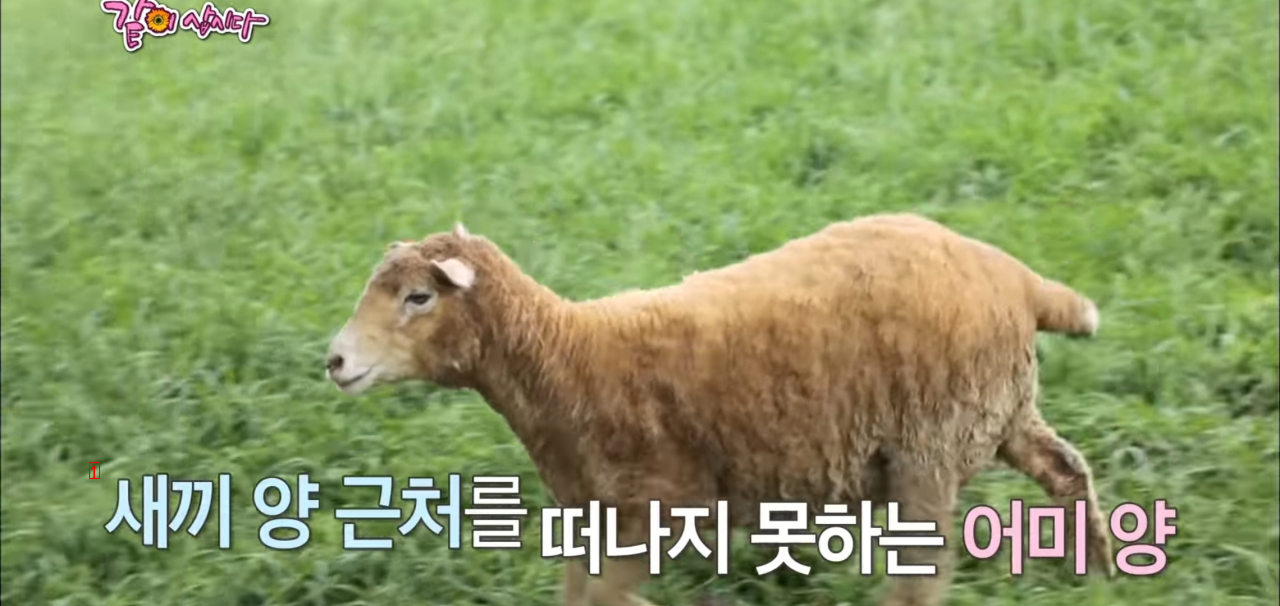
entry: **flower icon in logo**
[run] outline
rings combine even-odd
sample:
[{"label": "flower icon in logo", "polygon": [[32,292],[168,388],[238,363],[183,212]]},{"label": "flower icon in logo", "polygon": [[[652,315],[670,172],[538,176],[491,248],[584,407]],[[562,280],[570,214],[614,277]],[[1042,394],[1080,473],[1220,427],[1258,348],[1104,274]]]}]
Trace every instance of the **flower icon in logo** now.
[{"label": "flower icon in logo", "polygon": [[169,12],[159,8],[153,8],[147,13],[145,21],[147,28],[152,32],[157,34],[165,32],[170,27],[171,17]]}]

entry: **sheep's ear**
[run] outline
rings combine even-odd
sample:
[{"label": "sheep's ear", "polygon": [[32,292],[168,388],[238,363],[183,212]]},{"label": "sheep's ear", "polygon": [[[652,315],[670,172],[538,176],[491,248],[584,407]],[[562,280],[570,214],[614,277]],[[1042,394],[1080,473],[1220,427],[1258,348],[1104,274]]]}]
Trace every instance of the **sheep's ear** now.
[{"label": "sheep's ear", "polygon": [[455,223],[453,230],[453,235],[459,238],[463,239],[468,238],[470,234],[461,221]]},{"label": "sheep's ear", "polygon": [[468,289],[474,284],[475,272],[468,264],[456,258],[450,258],[443,261],[432,260],[431,269],[436,278],[457,288],[464,290]]}]

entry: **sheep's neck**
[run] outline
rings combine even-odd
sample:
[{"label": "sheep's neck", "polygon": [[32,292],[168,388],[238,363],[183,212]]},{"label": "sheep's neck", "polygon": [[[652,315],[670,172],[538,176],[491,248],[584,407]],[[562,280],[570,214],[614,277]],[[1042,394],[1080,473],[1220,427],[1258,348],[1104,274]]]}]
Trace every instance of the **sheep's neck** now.
[{"label": "sheep's neck", "polygon": [[552,470],[578,469],[575,430],[585,389],[584,361],[589,360],[593,339],[597,333],[590,325],[592,320],[575,304],[560,298],[526,277],[507,281],[513,288],[498,299],[503,308],[486,310],[499,319],[483,348],[483,359],[473,385],[494,410],[503,416],[523,444],[557,498],[572,498],[576,482],[572,477],[548,477]]}]

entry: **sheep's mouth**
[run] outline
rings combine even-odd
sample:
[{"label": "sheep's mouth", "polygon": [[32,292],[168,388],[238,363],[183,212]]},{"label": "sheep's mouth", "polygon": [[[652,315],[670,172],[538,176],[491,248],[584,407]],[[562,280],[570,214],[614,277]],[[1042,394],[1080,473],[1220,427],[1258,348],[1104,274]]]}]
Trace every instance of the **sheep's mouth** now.
[{"label": "sheep's mouth", "polygon": [[370,375],[373,369],[370,368],[354,377],[344,381],[335,381],[340,388],[345,389],[355,384]]}]

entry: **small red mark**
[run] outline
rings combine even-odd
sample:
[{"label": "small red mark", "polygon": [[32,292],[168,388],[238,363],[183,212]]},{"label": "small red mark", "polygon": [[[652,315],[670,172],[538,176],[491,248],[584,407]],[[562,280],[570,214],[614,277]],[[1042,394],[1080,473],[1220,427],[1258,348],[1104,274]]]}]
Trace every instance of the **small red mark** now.
[{"label": "small red mark", "polygon": [[101,479],[101,462],[92,462],[90,472],[90,479]]}]

